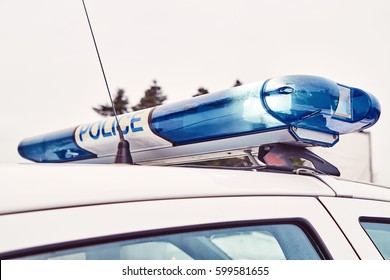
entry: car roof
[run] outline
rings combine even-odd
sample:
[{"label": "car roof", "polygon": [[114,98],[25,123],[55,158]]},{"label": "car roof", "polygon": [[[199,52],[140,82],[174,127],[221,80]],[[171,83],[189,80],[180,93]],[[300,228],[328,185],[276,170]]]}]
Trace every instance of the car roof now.
[{"label": "car roof", "polygon": [[[206,169],[194,168],[126,165],[48,164],[17,164],[13,165],[0,165],[1,175],[0,194],[0,215],[21,212],[35,211],[48,209],[124,202],[209,197],[244,196],[329,196],[358,197],[390,201],[390,189],[374,186],[341,181],[327,176],[306,176],[280,173]],[[347,184],[347,188],[342,187]]]},{"label": "car roof", "polygon": [[331,176],[320,176],[322,180],[330,186],[334,191],[338,197],[347,197],[363,199],[367,199],[383,201],[390,201],[390,188],[386,186],[382,186],[366,182],[361,182],[353,181],[337,177]]}]

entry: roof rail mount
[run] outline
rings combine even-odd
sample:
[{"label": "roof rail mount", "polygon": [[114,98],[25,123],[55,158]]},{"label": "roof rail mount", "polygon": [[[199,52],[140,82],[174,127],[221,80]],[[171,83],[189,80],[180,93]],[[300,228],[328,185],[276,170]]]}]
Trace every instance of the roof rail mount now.
[{"label": "roof rail mount", "polygon": [[[337,167],[328,162],[305,147],[293,145],[276,143],[278,144],[271,144],[263,145],[259,147],[258,159],[269,167],[273,166],[280,167],[284,167],[293,169],[302,168],[306,168],[305,161],[309,162],[314,166],[315,170],[329,175],[340,176],[340,172]],[[294,162],[298,161],[302,164],[294,164]]]}]

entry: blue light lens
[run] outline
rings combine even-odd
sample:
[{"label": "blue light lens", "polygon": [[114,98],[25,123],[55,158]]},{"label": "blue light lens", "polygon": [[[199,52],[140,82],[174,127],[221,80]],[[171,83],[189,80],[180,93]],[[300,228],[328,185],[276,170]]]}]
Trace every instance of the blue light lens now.
[{"label": "blue light lens", "polygon": [[269,108],[269,112],[284,122],[289,123],[303,119],[317,112],[320,112],[329,114],[337,107],[338,93],[338,89],[337,84],[326,79],[318,77],[308,76],[285,76],[283,77],[271,79],[266,82],[262,93],[262,97],[267,108]]},{"label": "blue light lens", "polygon": [[261,104],[260,93],[263,83],[256,83],[233,88],[223,91],[198,97],[188,100],[176,103],[156,107],[152,114],[150,123],[155,133],[173,143],[178,145],[211,140],[240,135],[249,134],[285,126],[285,124],[279,121],[269,114]]},{"label": "blue light lens", "polygon": [[262,100],[268,112],[280,121],[294,126],[328,133],[339,134],[348,133],[361,130],[373,125],[378,120],[380,113],[380,108],[379,103],[375,97],[359,89],[343,86],[329,80],[320,77],[312,76],[298,76],[285,76],[268,80],[264,85],[262,93]]},{"label": "blue light lens", "polygon": [[96,155],[80,148],[76,143],[73,136],[75,128],[71,128],[39,136],[24,139],[18,146],[18,150],[20,155],[25,158],[37,162],[63,162],[86,159],[95,158]]}]

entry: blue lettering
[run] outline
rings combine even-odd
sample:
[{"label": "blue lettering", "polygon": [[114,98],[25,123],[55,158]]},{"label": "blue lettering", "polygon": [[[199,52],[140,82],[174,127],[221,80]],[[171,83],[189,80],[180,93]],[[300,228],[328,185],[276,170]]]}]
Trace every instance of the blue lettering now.
[{"label": "blue lettering", "polygon": [[83,141],[83,136],[82,138],[83,134],[84,134],[88,131],[89,125],[90,124],[88,124],[84,125],[81,129],[80,127],[79,137],[79,140],[82,141]]},{"label": "blue lettering", "polygon": [[[138,114],[134,114],[132,115],[128,114],[123,116],[119,119],[119,126],[115,119],[106,119],[99,122],[84,125],[79,129],[79,133],[78,137],[81,142],[85,140],[85,135],[88,133],[91,138],[95,140],[99,139],[100,136],[105,137],[110,137],[117,134],[117,132],[120,128],[124,136],[130,132],[130,128],[132,133],[144,131],[143,127],[138,123],[141,121],[141,117],[138,117]],[[106,123],[111,121],[111,125]],[[128,124],[127,122],[130,118],[130,122]],[[126,121],[122,119],[126,117]],[[125,125],[124,130],[123,125]],[[121,122],[122,126],[120,126]]]},{"label": "blue lettering", "polygon": [[[126,125],[126,129],[124,131],[121,127],[120,129],[122,129],[122,131],[123,135],[127,135],[125,134],[129,133],[129,127],[130,126]],[[120,124],[123,117],[121,118],[119,120],[119,124]],[[128,115],[124,116],[124,117],[128,117]],[[119,126],[120,128],[120,125]]]},{"label": "blue lettering", "polygon": [[138,122],[142,119],[140,117],[136,117],[137,114],[133,114],[131,121],[131,128],[132,132],[138,132],[143,131],[143,128],[141,127],[135,127],[134,123]]},{"label": "blue lettering", "polygon": [[112,133],[110,132],[106,132],[105,129],[106,124],[107,120],[107,119],[103,122],[102,127],[102,133],[103,137],[108,137],[112,136]]},{"label": "blue lettering", "polygon": [[101,121],[100,123],[99,121],[97,131],[95,135],[93,135],[92,130],[92,129],[96,123],[91,126],[89,130],[89,134],[91,138],[95,139],[95,140],[99,138],[100,134]]},{"label": "blue lettering", "polygon": [[113,135],[116,135],[116,126],[117,124],[115,118],[112,123],[112,125],[111,130]]}]

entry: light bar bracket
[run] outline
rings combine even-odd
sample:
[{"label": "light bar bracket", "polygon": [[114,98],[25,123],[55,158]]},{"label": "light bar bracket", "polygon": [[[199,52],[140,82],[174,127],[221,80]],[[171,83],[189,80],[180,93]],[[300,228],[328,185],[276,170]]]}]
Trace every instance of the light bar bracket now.
[{"label": "light bar bracket", "polygon": [[316,171],[319,171],[329,175],[340,176],[340,172],[338,168],[304,147],[297,146],[277,143],[279,144],[268,145],[264,145],[259,147],[258,159],[269,166],[285,167],[293,170],[301,167],[305,169],[304,165],[300,166],[294,165],[292,161],[296,159],[301,160],[306,160],[312,163]]}]

